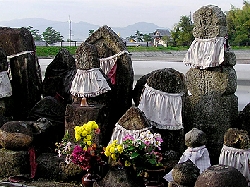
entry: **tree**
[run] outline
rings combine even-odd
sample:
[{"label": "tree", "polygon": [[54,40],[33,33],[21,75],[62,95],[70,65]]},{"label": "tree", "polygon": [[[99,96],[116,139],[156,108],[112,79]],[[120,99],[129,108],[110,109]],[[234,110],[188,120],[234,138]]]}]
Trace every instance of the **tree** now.
[{"label": "tree", "polygon": [[191,21],[190,17],[184,16],[183,15],[178,23],[178,24],[175,25],[173,30],[170,31],[171,35],[174,45],[183,46],[189,46],[192,42],[194,39],[192,32],[194,27],[192,22]]},{"label": "tree", "polygon": [[136,43],[137,42],[142,42],[143,41],[142,37],[143,39],[143,34],[139,33],[141,32],[137,30],[135,34]]},{"label": "tree", "polygon": [[46,31],[42,33],[42,35],[44,39],[48,44],[52,44],[54,43],[63,41],[63,36],[61,36],[60,32],[59,32],[55,30],[51,27],[49,27],[45,30]]},{"label": "tree", "polygon": [[42,41],[43,39],[42,40],[42,35],[39,34],[39,30],[35,29],[34,30],[32,26],[29,26],[25,28],[28,29],[31,33],[31,34],[33,37],[35,41]]},{"label": "tree", "polygon": [[246,1],[243,2],[244,5],[242,9],[236,8],[233,6],[232,6],[230,11],[228,11],[226,16],[227,22],[228,33],[229,43],[233,45],[249,45],[250,43],[250,3]]},{"label": "tree", "polygon": [[94,32],[94,30],[89,30],[89,36],[93,34]]},{"label": "tree", "polygon": [[148,34],[144,34],[143,36],[143,40],[144,42],[148,42],[152,41],[152,37]]}]

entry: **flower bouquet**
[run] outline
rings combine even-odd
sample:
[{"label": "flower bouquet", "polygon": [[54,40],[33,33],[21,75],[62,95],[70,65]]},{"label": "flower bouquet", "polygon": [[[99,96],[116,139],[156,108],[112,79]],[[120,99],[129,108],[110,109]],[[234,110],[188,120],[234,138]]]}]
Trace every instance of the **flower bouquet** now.
[{"label": "flower bouquet", "polygon": [[88,176],[90,177],[91,173],[93,174],[102,162],[101,156],[102,152],[102,148],[97,146],[93,141],[93,139],[95,135],[100,133],[100,131],[99,127],[95,121],[89,121],[89,122],[80,126],[77,126],[74,128],[75,132],[75,142],[70,142],[68,133],[66,133],[63,139],[60,143],[57,143],[57,148],[56,150],[58,153],[59,158],[62,155],[66,155],[65,161],[67,164],[72,163],[73,163],[79,166],[84,170],[88,172]]},{"label": "flower bouquet", "polygon": [[144,174],[145,170],[151,168],[155,166],[162,166],[161,159],[162,161],[162,155],[160,151],[161,149],[161,144],[163,141],[160,134],[156,133],[153,133],[149,130],[142,132],[138,138],[134,138],[134,137],[130,135],[126,135],[123,139],[122,143],[120,144],[117,143],[117,140],[115,140],[110,144],[106,147],[104,154],[108,157],[114,160],[118,160],[122,163],[124,163],[124,166],[133,166],[136,171],[138,176],[142,176]]}]

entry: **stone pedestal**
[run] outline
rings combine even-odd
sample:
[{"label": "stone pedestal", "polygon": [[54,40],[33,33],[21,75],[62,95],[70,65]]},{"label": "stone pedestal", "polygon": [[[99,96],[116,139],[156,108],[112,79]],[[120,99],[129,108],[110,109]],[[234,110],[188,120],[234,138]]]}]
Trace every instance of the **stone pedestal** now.
[{"label": "stone pedestal", "polygon": [[23,174],[30,174],[30,170],[29,157],[28,151],[13,151],[5,149],[1,148],[3,149],[0,149],[0,167],[1,165],[0,173],[0,177],[6,177]]},{"label": "stone pedestal", "polygon": [[65,131],[69,133],[71,142],[72,141],[74,141],[74,130],[75,126],[79,126],[90,121],[94,121],[98,124],[101,131],[100,135],[99,136],[99,144],[104,145],[108,144],[107,143],[110,139],[112,131],[107,131],[107,120],[108,112],[105,106],[103,105],[93,105],[81,107],[79,103],[77,104],[69,104],[66,106],[65,119]]}]

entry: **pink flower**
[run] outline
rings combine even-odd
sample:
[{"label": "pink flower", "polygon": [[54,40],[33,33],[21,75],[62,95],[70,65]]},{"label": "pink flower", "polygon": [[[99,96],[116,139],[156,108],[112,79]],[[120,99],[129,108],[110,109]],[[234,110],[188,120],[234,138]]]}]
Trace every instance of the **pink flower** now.
[{"label": "pink flower", "polygon": [[131,135],[127,134],[123,139],[123,141],[130,140],[134,140],[134,137]]},{"label": "pink flower", "polygon": [[100,134],[100,129],[98,127],[95,131],[96,134]]}]

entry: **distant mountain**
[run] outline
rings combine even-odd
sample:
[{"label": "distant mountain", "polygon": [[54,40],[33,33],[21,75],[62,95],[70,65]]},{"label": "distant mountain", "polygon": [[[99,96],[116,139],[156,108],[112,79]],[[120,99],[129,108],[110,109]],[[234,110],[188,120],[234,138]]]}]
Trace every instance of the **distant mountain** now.
[{"label": "distant mountain", "polygon": [[[47,27],[51,27],[62,34],[60,35],[64,36],[64,38],[65,42],[69,37],[70,26],[71,24],[71,39],[77,41],[84,41],[89,35],[89,30],[96,30],[101,26],[92,24],[85,22],[80,22],[76,23],[72,21],[70,25],[68,21],[63,22],[57,21],[53,21],[41,18],[26,18],[24,19],[18,19],[7,21],[0,21],[0,26],[3,27],[9,27],[16,28],[32,26],[34,30],[35,29],[39,30],[39,34],[41,34],[45,31]],[[127,27],[113,27],[109,25],[108,26],[110,27],[118,34],[123,38],[125,38],[129,36],[134,35],[137,30],[141,32],[143,34],[148,34],[154,32],[157,28],[161,28],[160,27],[152,23],[143,22],[139,22],[132,25],[128,25]]]}]

